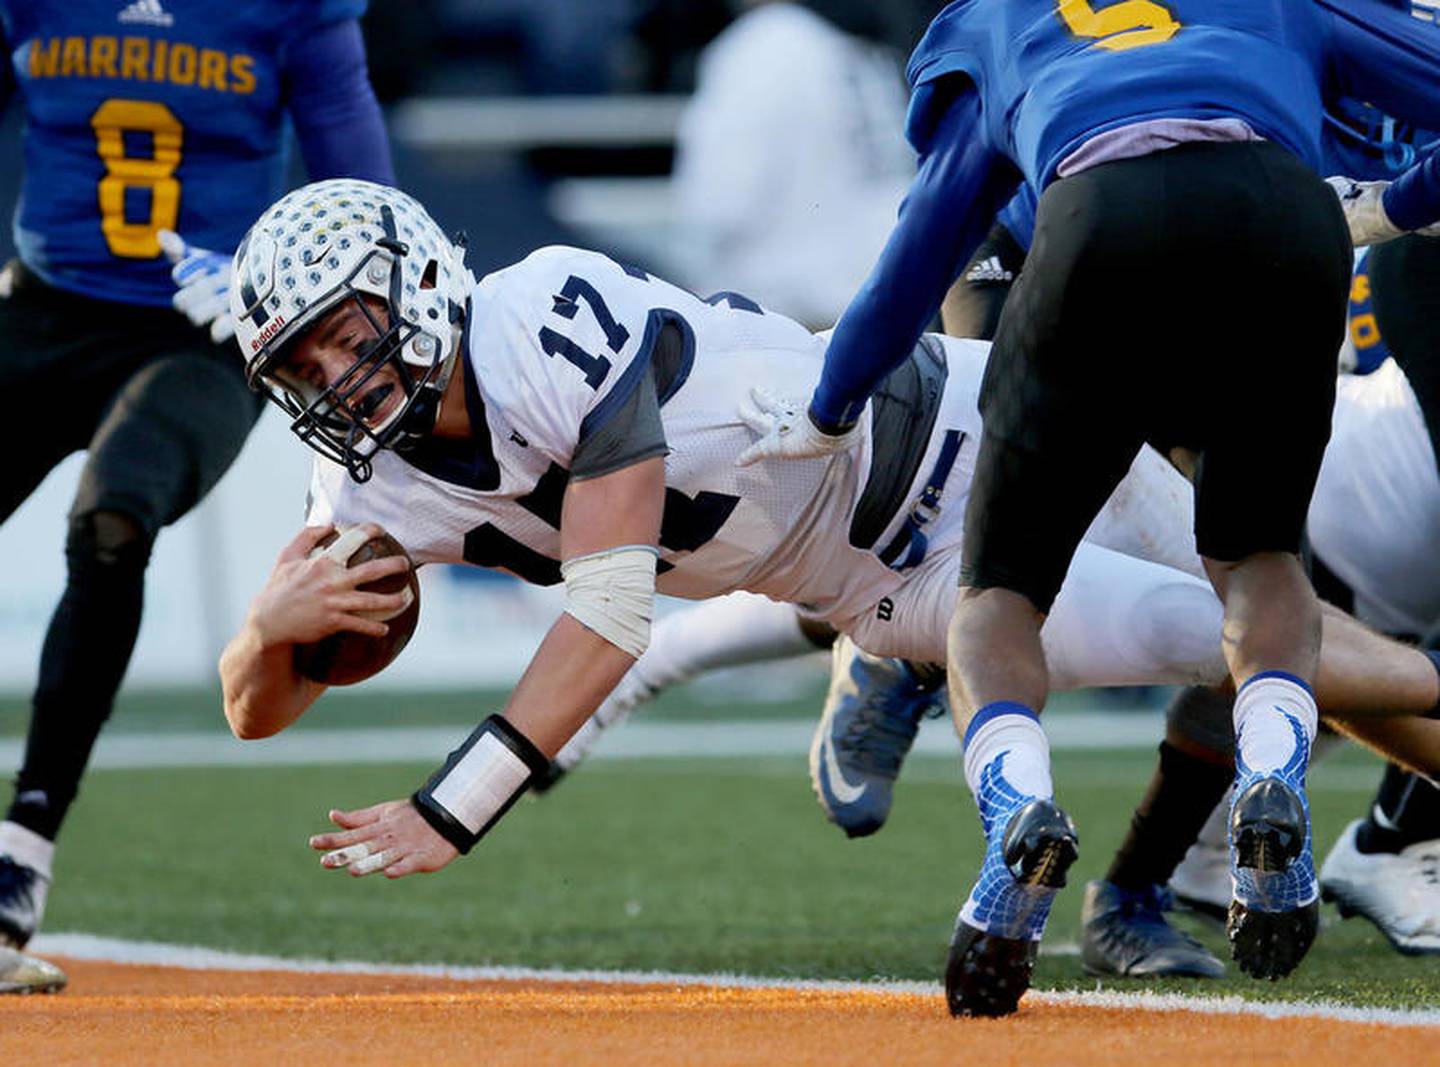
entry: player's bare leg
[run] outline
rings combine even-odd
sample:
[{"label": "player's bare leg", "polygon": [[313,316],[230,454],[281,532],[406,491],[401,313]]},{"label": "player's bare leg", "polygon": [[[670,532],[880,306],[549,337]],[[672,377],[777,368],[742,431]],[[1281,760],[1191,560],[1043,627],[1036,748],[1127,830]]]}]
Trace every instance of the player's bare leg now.
[{"label": "player's bare leg", "polygon": [[1304,789],[1310,749],[1318,728],[1318,712],[1311,686],[1318,664],[1321,636],[1320,606],[1297,557],[1284,553],[1259,553],[1235,564],[1206,560],[1207,570],[1227,609],[1222,644],[1237,690],[1234,717],[1236,737],[1236,787],[1230,815],[1231,862],[1234,891],[1227,926],[1233,954],[1242,969],[1254,977],[1276,979],[1291,972],[1308,951],[1318,928],[1318,886],[1314,870],[1308,808]]}]

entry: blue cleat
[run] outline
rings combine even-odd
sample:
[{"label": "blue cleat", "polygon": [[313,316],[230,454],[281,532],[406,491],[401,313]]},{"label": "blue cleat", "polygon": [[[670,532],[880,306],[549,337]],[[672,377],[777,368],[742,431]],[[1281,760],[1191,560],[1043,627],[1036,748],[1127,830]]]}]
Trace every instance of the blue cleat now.
[{"label": "blue cleat", "polygon": [[1236,753],[1237,778],[1230,818],[1231,859],[1234,895],[1226,922],[1234,959],[1245,973],[1272,981],[1290,974],[1308,952],[1318,930],[1319,890],[1313,862],[1308,806],[1303,785],[1309,748],[1302,727],[1292,720],[1298,738],[1294,757],[1283,767],[1266,775],[1252,771]]},{"label": "blue cleat", "polygon": [[1170,976],[1208,978],[1223,977],[1225,966],[1198,941],[1170,924],[1165,917],[1169,894],[1158,884],[1136,892],[1103,880],[1087,883],[1081,916],[1081,962],[1085,973],[1098,976],[1153,977]]},{"label": "blue cleat", "polygon": [[1055,893],[1066,884],[1066,873],[1078,855],[1078,836],[1071,818],[1051,800],[1018,795],[1002,776],[1003,755],[983,771],[979,802],[988,845],[979,879],[959,913],[949,951],[945,979],[947,1006],[953,1016],[1001,1016],[1013,1013],[1030,983],[1039,944]]},{"label": "blue cleat", "polygon": [[810,751],[810,771],[813,788],[829,819],[852,838],[872,834],[884,825],[892,804],[894,783],[917,734],[920,719],[928,713],[942,713],[945,704],[939,690],[944,676],[923,680],[907,662],[873,656],[858,649],[849,638],[841,635],[834,645],[830,686]]}]

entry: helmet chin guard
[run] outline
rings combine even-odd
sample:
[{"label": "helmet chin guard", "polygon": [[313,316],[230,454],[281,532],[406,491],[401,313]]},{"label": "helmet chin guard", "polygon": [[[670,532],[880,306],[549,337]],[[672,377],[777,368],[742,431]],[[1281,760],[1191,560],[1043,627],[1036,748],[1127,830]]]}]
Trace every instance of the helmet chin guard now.
[{"label": "helmet chin guard", "polygon": [[[431,433],[459,350],[466,301],[475,278],[463,265],[463,254],[414,200],[395,189],[355,180],[333,180],[300,188],[276,203],[254,225],[236,253],[231,305],[250,384],[288,413],[293,431],[311,448],[344,467],[357,482],[369,479],[371,458],[383,448],[401,449]],[[374,334],[343,373],[320,388],[287,366],[301,337],[352,301]],[[404,397],[377,423],[373,413],[388,402],[398,388]]]}]

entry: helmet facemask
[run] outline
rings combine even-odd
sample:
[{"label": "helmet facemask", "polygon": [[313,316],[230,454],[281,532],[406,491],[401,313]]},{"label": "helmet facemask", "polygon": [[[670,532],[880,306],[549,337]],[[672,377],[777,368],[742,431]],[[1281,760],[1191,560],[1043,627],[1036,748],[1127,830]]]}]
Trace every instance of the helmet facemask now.
[{"label": "helmet facemask", "polygon": [[[370,479],[372,457],[383,448],[403,449],[430,434],[457,354],[439,342],[435,334],[402,315],[400,290],[409,246],[395,236],[394,216],[386,205],[380,214],[385,233],[342,282],[313,306],[293,334],[249,363],[249,382],[288,414],[293,432],[312,449],[343,466],[358,483]],[[321,386],[299,375],[288,365],[302,339],[352,303],[373,335],[359,347],[354,361],[339,377]],[[400,402],[379,422],[374,421],[374,411],[389,400],[396,387],[404,393]],[[451,302],[447,331],[461,316],[461,310]],[[387,295],[377,295],[377,282]],[[376,376],[390,380],[376,384]]]}]

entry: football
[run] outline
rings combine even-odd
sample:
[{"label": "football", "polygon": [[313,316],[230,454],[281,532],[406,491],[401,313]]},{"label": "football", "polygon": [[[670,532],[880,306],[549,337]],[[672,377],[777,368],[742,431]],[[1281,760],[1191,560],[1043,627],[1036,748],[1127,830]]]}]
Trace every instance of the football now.
[{"label": "football", "polygon": [[[373,676],[390,664],[406,646],[417,626],[420,606],[420,590],[413,561],[407,571],[358,586],[361,591],[385,593],[409,592],[408,602],[397,614],[378,617],[390,627],[386,635],[378,638],[350,631],[337,632],[313,643],[297,644],[294,649],[294,662],[299,673],[305,677],[329,685],[350,685]],[[312,552],[312,556],[325,554],[350,568],[375,559],[394,555],[409,556],[403,546],[388,534],[367,538],[359,527],[329,534]]]}]

